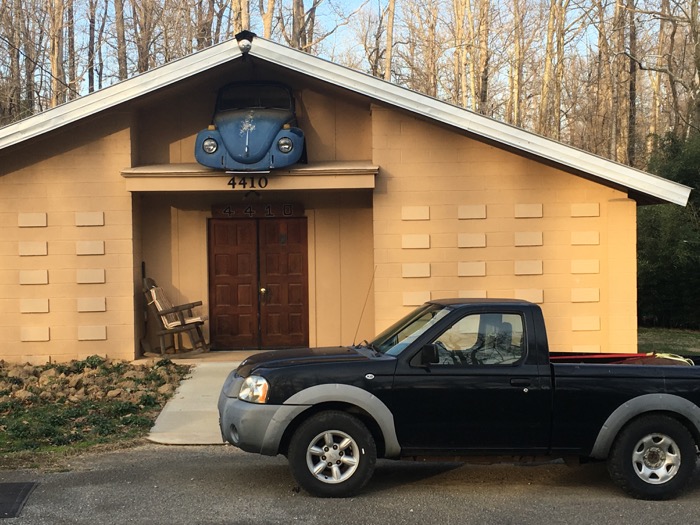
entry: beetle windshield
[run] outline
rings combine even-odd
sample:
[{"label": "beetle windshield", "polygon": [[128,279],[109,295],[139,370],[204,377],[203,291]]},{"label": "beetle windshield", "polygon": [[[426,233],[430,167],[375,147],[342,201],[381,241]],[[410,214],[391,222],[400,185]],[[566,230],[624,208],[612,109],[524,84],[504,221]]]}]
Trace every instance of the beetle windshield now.
[{"label": "beetle windshield", "polygon": [[431,304],[425,304],[379,334],[369,346],[379,352],[389,355],[398,355],[406,347],[451,311],[451,309],[443,305]]},{"label": "beetle windshield", "polygon": [[236,109],[259,108],[272,108],[288,110],[292,110],[292,99],[289,92],[285,87],[277,85],[253,84],[246,85],[234,84],[223,88],[219,94],[218,109],[222,111]]}]

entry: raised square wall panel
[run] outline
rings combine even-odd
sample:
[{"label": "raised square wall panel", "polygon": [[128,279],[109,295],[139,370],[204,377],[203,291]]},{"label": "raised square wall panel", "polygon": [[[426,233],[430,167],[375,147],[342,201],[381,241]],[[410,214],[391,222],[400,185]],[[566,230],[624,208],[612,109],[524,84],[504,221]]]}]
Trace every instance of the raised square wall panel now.
[{"label": "raised square wall panel", "polygon": [[402,277],[407,278],[417,278],[430,277],[431,271],[430,263],[403,263],[402,266]]},{"label": "raised square wall panel", "polygon": [[430,248],[430,234],[406,234],[402,236],[402,248],[407,249],[425,249]]},{"label": "raised square wall panel", "polygon": [[486,247],[486,235],[483,233],[459,233],[458,236],[458,248],[473,248]]},{"label": "raised square wall panel", "polygon": [[85,298],[77,298],[77,312],[106,312],[106,297],[87,297]]},{"label": "raised square wall panel", "polygon": [[482,261],[470,261],[466,262],[458,262],[458,276],[462,277],[481,276],[486,276],[486,262]]},{"label": "raised square wall panel", "polygon": [[101,284],[106,282],[105,274],[105,269],[78,269],[76,272],[76,282],[79,284]]},{"label": "raised square wall panel", "polygon": [[514,214],[515,218],[539,218],[543,217],[543,208],[542,204],[516,204]]},{"label": "raised square wall panel", "polygon": [[458,219],[462,220],[479,219],[485,219],[487,215],[486,205],[480,204],[482,205],[462,205],[458,207]]},{"label": "raised square wall panel", "polygon": [[401,218],[405,221],[426,220],[430,219],[430,206],[403,206],[401,209]]},{"label": "raised square wall panel", "polygon": [[514,293],[514,298],[531,302],[537,304],[541,304],[544,302],[543,291],[542,289],[516,289]]},{"label": "raised square wall panel", "polygon": [[543,272],[543,264],[541,260],[525,260],[521,261],[514,261],[514,271],[515,275],[541,275]]},{"label": "raised square wall panel", "polygon": [[515,246],[519,247],[528,246],[543,246],[543,236],[542,232],[515,232],[514,237],[514,242]]},{"label": "raised square wall panel", "polygon": [[43,285],[48,284],[48,270],[21,270],[19,273],[19,285]]},{"label": "raised square wall panel", "polygon": [[47,215],[44,211],[39,213],[19,213],[18,218],[18,225],[20,228],[43,227],[47,227]]},{"label": "raised square wall panel", "polygon": [[571,290],[571,301],[575,303],[592,302],[600,302],[600,288],[575,288]]},{"label": "raised square wall panel", "polygon": [[595,231],[585,231],[581,232],[571,232],[571,245],[600,245],[600,237],[599,232]]},{"label": "raised square wall panel", "polygon": [[105,255],[105,241],[76,241],[76,255]]},{"label": "raised square wall panel", "polygon": [[36,241],[32,242],[20,242],[18,248],[19,256],[44,256],[48,254],[48,243],[45,241]]},{"label": "raised square wall panel", "polygon": [[20,328],[20,340],[23,342],[44,342],[50,340],[50,331],[48,326],[33,327],[25,326]]},{"label": "raised square wall panel", "polygon": [[421,305],[431,299],[431,295],[429,291],[421,291],[417,292],[403,292],[403,306],[416,306]]},{"label": "raised square wall panel", "polygon": [[598,217],[600,214],[600,210],[599,203],[575,203],[571,205],[571,217]]},{"label": "raised square wall panel", "polygon": [[600,270],[600,263],[598,259],[585,259],[581,260],[571,260],[571,274],[598,274]]},{"label": "raised square wall panel", "polygon": [[78,326],[78,341],[101,340],[107,340],[107,333],[106,326]]},{"label": "raised square wall panel", "polygon": [[104,212],[75,212],[75,225],[79,227],[96,226],[104,226],[105,223],[104,218]]},{"label": "raised square wall panel", "polygon": [[49,298],[36,298],[34,299],[20,299],[20,313],[49,313]]}]

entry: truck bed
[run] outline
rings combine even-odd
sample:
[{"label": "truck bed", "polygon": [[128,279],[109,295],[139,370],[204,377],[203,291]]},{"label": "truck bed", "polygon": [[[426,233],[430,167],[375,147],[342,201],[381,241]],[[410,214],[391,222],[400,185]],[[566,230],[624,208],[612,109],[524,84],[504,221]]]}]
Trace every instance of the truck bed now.
[{"label": "truck bed", "polygon": [[614,354],[616,353],[594,354],[550,353],[550,359],[551,363],[614,364],[637,365],[670,366],[696,366],[700,361],[700,356],[686,356],[674,354],[660,353]]}]

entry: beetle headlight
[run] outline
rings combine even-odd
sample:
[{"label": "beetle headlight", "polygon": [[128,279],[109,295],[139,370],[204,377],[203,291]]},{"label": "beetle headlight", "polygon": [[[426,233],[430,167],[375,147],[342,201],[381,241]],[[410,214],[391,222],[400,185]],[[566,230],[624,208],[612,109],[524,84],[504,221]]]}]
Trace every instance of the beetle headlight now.
[{"label": "beetle headlight", "polygon": [[283,137],[278,141],[277,146],[279,151],[283,153],[287,154],[291,152],[293,148],[293,143],[291,139],[287,137]]},{"label": "beetle headlight", "polygon": [[208,138],[203,141],[202,146],[203,151],[208,154],[212,154],[217,151],[218,147],[218,143],[213,138]]},{"label": "beetle headlight", "polygon": [[269,384],[265,378],[258,376],[249,376],[244,380],[238,395],[238,398],[244,401],[255,403],[266,403],[269,389]]}]

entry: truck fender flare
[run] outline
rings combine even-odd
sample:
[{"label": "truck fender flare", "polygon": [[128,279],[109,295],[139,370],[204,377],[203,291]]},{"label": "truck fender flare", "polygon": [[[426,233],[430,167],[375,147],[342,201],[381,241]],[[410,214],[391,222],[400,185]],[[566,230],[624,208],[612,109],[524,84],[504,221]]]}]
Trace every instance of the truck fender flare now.
[{"label": "truck fender flare", "polygon": [[354,405],[365,411],[374,419],[383,435],[385,447],[385,458],[396,458],[400,456],[401,448],[397,438],[393,415],[387,406],[378,398],[366,390],[351,385],[341,384],[324,384],[310,387],[296,393],[284,402],[284,405],[300,405],[311,406],[328,402],[340,402]]},{"label": "truck fender flare", "polygon": [[672,394],[660,393],[656,394],[646,394],[633,398],[619,406],[607,419],[600,430],[590,455],[597,459],[606,459],[617,435],[624,425],[632,419],[640,414],[659,411],[678,414],[683,417],[694,426],[694,434],[700,432],[700,407],[686,399]]}]

